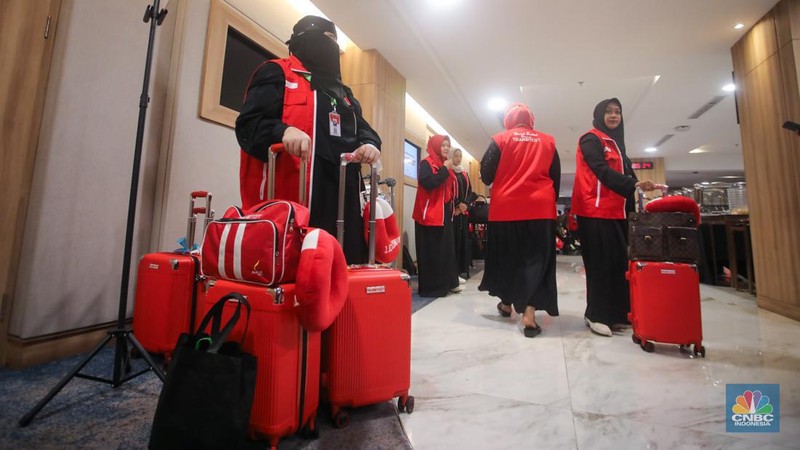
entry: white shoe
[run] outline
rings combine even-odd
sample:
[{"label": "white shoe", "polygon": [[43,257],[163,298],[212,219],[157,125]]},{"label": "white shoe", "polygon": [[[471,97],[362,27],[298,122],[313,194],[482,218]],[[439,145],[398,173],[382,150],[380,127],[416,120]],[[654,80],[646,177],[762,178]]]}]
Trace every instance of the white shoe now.
[{"label": "white shoe", "polygon": [[460,285],[464,285],[466,283],[466,279],[463,278],[459,276],[458,279],[459,279],[459,283]]},{"label": "white shoe", "polygon": [[599,335],[611,337],[613,334],[610,328],[606,325],[602,323],[590,321],[586,316],[584,319],[586,324],[591,330],[593,332]]},{"label": "white shoe", "polygon": [[450,290],[451,293],[458,293],[462,291],[463,290],[463,286],[460,285],[456,287],[451,289]]}]

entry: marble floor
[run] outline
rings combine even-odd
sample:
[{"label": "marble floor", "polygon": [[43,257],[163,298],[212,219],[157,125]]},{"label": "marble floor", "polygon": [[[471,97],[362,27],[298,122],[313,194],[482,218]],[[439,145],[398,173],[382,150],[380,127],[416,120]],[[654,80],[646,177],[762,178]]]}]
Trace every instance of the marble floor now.
[{"label": "marble floor", "polygon": [[[674,346],[657,345],[655,353],[646,353],[631,341],[631,330],[610,338],[591,334],[584,324],[585,280],[580,257],[558,257],[559,318],[537,312],[537,321],[545,331],[533,340],[523,337],[518,315],[503,319],[496,312],[497,300],[477,290],[482,272],[469,279],[463,292],[438,299],[413,314],[412,393],[416,400],[413,414],[399,414],[406,433],[415,449],[563,449],[800,448],[800,323],[758,308],[752,296],[729,289],[701,285],[705,358],[697,357]],[[726,433],[726,384],[738,383],[780,383],[780,433]]]}]

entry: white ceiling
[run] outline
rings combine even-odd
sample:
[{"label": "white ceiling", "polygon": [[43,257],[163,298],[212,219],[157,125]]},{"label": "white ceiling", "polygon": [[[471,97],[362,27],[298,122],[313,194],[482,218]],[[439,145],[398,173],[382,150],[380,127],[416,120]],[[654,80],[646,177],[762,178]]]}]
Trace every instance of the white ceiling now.
[{"label": "white ceiling", "polygon": [[[578,137],[591,127],[593,106],[604,98],[620,97],[626,126],[626,143],[630,157],[665,156],[670,185],[715,179],[721,175],[743,175],[740,142],[734,96],[720,89],[732,80],[731,46],[759,19],[776,4],[777,0],[449,0],[449,7],[433,0],[313,0],[316,6],[339,26],[361,49],[377,49],[407,80],[407,92],[475,157],[480,158],[494,133],[502,130],[498,115],[486,106],[493,95],[527,103],[535,113],[537,129],[555,135],[565,173],[574,172],[574,155]],[[718,95],[725,98],[696,120],[687,118]],[[653,154],[642,152],[669,134],[674,135]],[[691,156],[688,151],[700,147],[709,153]],[[676,126],[689,125],[689,131],[675,131]],[[732,28],[739,21],[746,26],[739,31]]]}]

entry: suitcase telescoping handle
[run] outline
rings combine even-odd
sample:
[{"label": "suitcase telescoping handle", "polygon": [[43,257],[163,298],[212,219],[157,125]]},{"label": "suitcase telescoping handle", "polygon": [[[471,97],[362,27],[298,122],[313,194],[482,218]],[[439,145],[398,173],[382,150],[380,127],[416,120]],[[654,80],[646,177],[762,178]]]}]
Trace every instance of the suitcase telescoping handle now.
[{"label": "suitcase telescoping handle", "polygon": [[[645,212],[644,205],[645,207],[644,200],[644,192],[642,188],[638,187],[635,189],[637,190],[638,210],[640,212]],[[662,191],[662,196],[667,196],[668,191],[669,187],[665,184],[655,184],[655,188]]]},{"label": "suitcase telescoping handle", "polygon": [[[369,241],[368,245],[369,253],[369,258],[368,262],[371,266],[375,264],[375,247],[376,217],[377,177],[377,163],[371,163],[369,204],[370,206],[369,229]],[[337,238],[340,245],[344,246],[344,204],[346,176],[346,167],[355,157],[354,153],[345,153],[341,155],[340,164],[338,204],[337,229]]]},{"label": "suitcase telescoping handle", "polygon": [[[203,231],[204,232],[207,226],[213,219],[214,213],[211,206],[212,193],[205,191],[195,191],[190,193],[190,205],[186,241],[187,247],[190,252],[194,245],[195,241],[197,215],[202,213],[205,217]],[[205,200],[205,206],[196,206],[196,200],[203,197]]]},{"label": "suitcase telescoping handle", "polygon": [[[285,150],[284,145],[280,143],[276,144],[272,144],[269,148],[268,163],[268,176],[267,199],[271,200],[274,199],[275,177],[275,170],[277,155]],[[301,165],[299,173],[299,199],[298,203],[305,206],[309,206],[306,200],[306,186],[307,164],[307,158],[301,158]]]}]

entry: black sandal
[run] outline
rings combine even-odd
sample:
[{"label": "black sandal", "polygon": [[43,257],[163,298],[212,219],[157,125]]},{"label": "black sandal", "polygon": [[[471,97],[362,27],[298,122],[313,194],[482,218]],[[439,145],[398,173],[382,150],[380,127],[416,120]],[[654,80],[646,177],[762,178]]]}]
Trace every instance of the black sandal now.
[{"label": "black sandal", "polygon": [[537,335],[541,334],[542,330],[542,328],[537,324],[535,327],[525,326],[523,331],[525,336],[525,337],[530,338],[536,337]]},{"label": "black sandal", "polygon": [[506,311],[502,308],[503,304],[502,302],[498,302],[497,307],[497,309],[499,313],[502,317],[509,317],[511,316],[511,312]]}]

